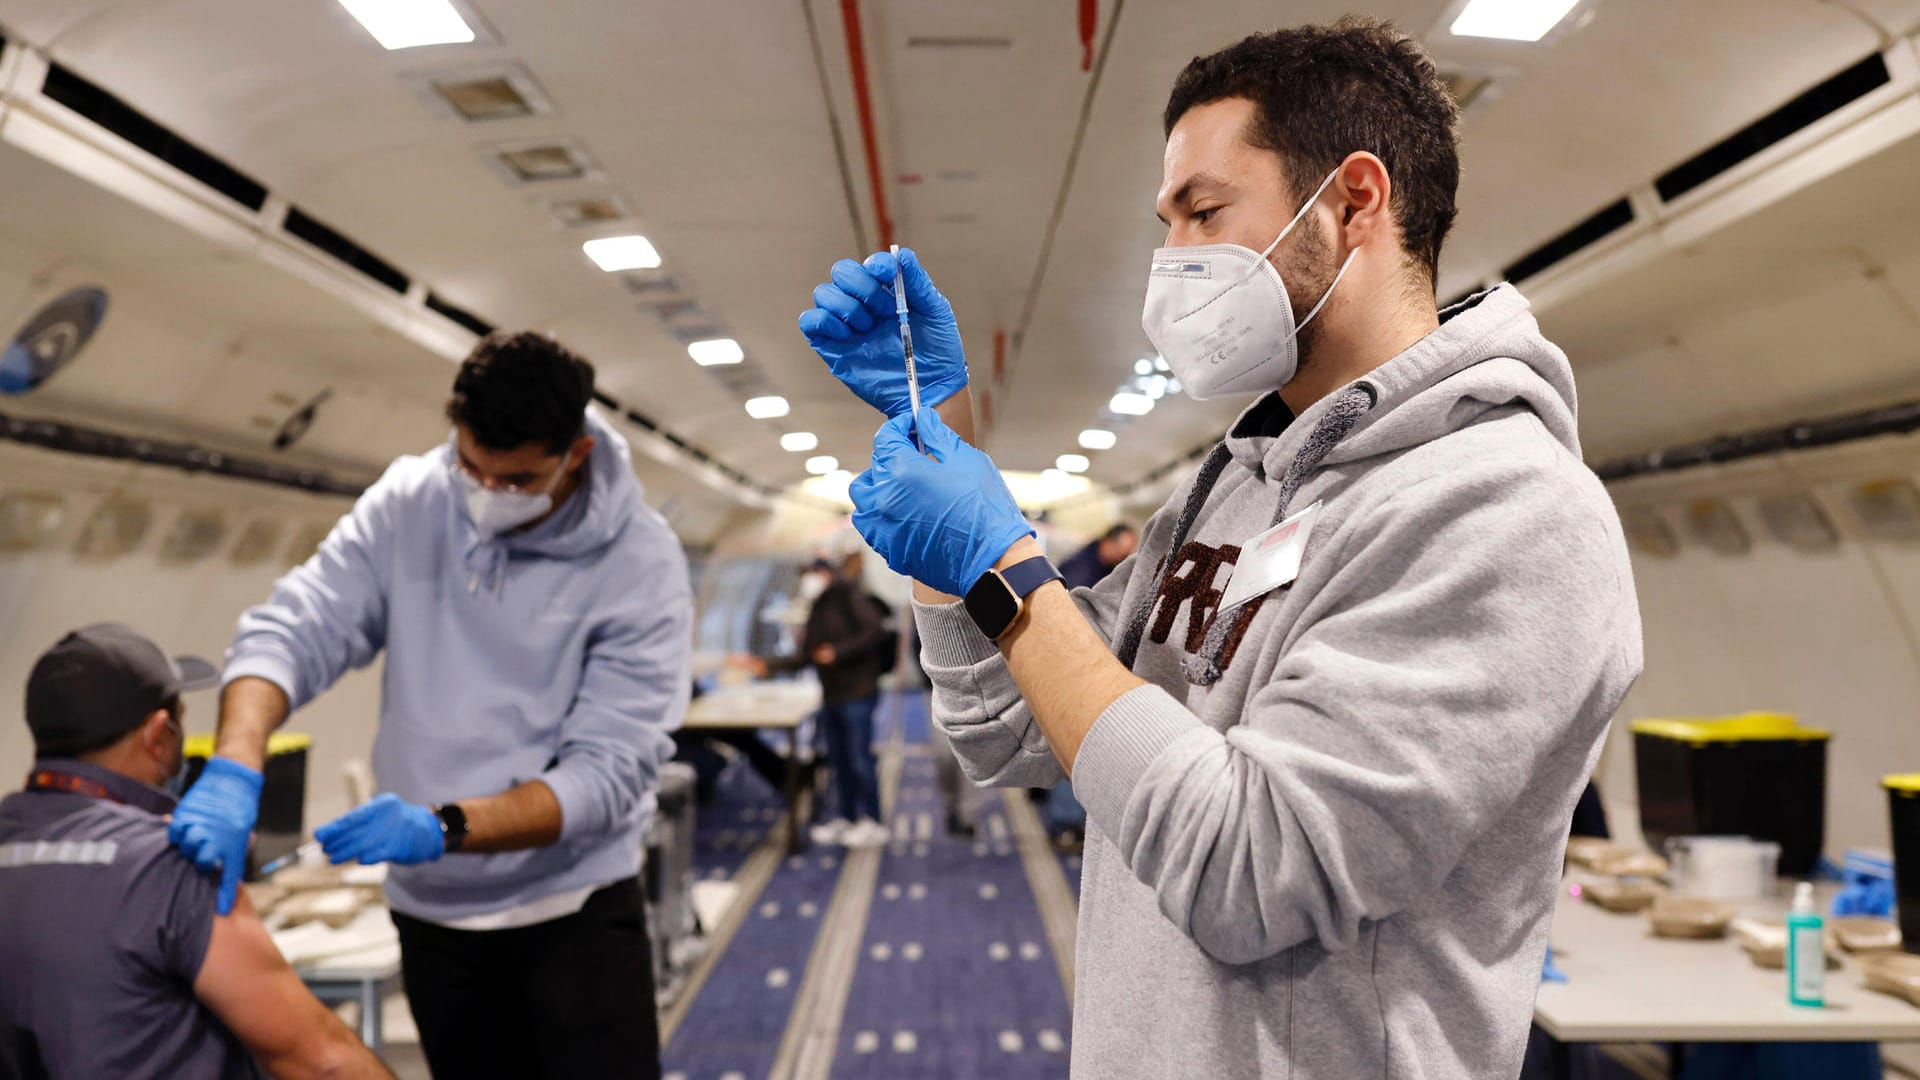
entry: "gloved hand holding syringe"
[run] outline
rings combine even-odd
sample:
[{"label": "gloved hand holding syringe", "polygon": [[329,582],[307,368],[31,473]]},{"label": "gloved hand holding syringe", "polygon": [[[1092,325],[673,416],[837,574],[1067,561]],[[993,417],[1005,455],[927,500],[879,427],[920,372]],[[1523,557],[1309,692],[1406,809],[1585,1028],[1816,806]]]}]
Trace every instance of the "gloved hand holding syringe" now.
[{"label": "gloved hand holding syringe", "polygon": [[814,288],[814,306],[800,315],[799,327],[836,378],[889,418],[907,414],[920,404],[939,406],[968,386],[967,365],[953,308],[935,286],[910,246],[874,252],[862,262],[844,258],[833,264],[829,280]]}]

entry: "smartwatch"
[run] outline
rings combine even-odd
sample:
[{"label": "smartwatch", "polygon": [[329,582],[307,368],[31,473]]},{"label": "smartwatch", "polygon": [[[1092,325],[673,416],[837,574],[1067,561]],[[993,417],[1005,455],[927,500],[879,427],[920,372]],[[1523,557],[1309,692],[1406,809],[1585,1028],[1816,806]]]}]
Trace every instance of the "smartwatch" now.
[{"label": "smartwatch", "polygon": [[1044,584],[1062,579],[1062,575],[1045,556],[1035,556],[1015,564],[1002,571],[990,569],[970,587],[963,600],[967,613],[986,637],[997,641],[1011,629],[1023,611],[1025,598]]},{"label": "smartwatch", "polygon": [[466,816],[456,802],[435,807],[434,812],[440,823],[446,853],[454,853],[460,851],[468,835],[468,822]]}]

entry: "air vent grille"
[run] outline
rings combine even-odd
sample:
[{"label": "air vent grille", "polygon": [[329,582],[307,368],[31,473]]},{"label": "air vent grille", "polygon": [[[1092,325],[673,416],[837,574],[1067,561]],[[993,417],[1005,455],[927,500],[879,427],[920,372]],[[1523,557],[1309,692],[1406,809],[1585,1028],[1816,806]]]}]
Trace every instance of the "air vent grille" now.
[{"label": "air vent grille", "polygon": [[432,88],[456,114],[470,122],[478,122],[534,116],[538,111],[509,77],[497,75],[477,78],[432,81]]},{"label": "air vent grille", "polygon": [[680,298],[681,289],[679,281],[673,276],[655,271],[625,273],[621,279],[623,286],[631,293],[647,302],[656,303]]},{"label": "air vent grille", "polygon": [[1663,201],[1672,201],[1887,83],[1892,78],[1881,55],[1876,53],[1809,89],[1767,115],[1656,178],[1655,187]]},{"label": "air vent grille", "polygon": [[1520,282],[1543,271],[1632,223],[1635,215],[1630,204],[1624,197],[1529,253],[1505,269],[1504,276],[1509,281]]},{"label": "air vent grille", "polygon": [[555,227],[565,229],[598,226],[627,219],[633,216],[630,207],[621,196],[610,194],[551,200],[544,204],[548,217]]},{"label": "air vent grille", "polygon": [[289,209],[284,225],[285,231],[324,252],[360,273],[397,293],[406,293],[410,283],[407,275],[355,242],[295,207]]},{"label": "air vent grille", "polygon": [[666,325],[695,321],[708,326],[716,321],[698,302],[690,300],[670,300],[655,305],[653,310],[654,316]]},{"label": "air vent grille", "polygon": [[118,98],[59,64],[50,64],[42,88],[42,94],[250,210],[259,211],[265,204],[268,192],[263,185],[153,121]]},{"label": "air vent grille", "polygon": [[1474,102],[1492,83],[1491,77],[1475,73],[1456,71],[1442,71],[1440,77],[1459,108],[1464,110]]},{"label": "air vent grille", "polygon": [[592,178],[596,170],[592,159],[581,146],[569,139],[550,139],[493,146],[490,151],[493,160],[504,176],[517,184],[533,184]]},{"label": "air vent grille", "polygon": [[483,337],[493,332],[495,327],[483,319],[464,309],[450,303],[436,293],[430,292],[425,301],[426,307],[479,336]]},{"label": "air vent grille", "polygon": [[929,49],[1010,49],[1014,41],[1010,36],[982,35],[921,35],[908,37],[908,48]]}]

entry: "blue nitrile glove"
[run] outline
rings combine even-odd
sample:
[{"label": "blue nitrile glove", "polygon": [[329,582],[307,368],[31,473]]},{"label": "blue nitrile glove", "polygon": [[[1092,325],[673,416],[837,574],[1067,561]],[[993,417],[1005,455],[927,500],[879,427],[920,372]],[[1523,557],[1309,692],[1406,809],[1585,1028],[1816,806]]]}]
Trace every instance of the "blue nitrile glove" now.
[{"label": "blue nitrile glove", "polygon": [[315,830],[314,837],[321,843],[330,863],[337,864],[352,861],[365,865],[387,862],[408,865],[437,860],[446,852],[444,836],[439,817],[429,807],[408,803],[392,793],[384,793]]},{"label": "blue nitrile glove", "polygon": [[231,913],[245,869],[251,834],[257,818],[263,779],[262,773],[229,758],[214,756],[209,758],[196,782],[175,807],[168,830],[169,841],[204,871],[220,873],[216,910],[223,916]]},{"label": "blue nitrile glove", "polygon": [[875,436],[871,467],[853,480],[850,489],[854,527],[892,569],[951,595],[962,595],[1020,539],[1034,534],[989,456],[966,443],[941,421],[934,408],[922,407],[917,426],[927,454],[916,449],[911,436],[913,416],[904,413],[885,422]]},{"label": "blue nitrile glove", "polygon": [[[889,252],[875,252],[863,264],[844,258],[832,266],[831,281],[815,287],[814,306],[801,314],[798,324],[812,348],[826,361],[832,374],[861,398],[891,418],[911,411],[894,297],[889,288],[897,276],[894,256]],[[922,405],[938,405],[967,386],[968,374],[961,339],[951,305],[935,287],[911,249],[901,247],[897,271],[904,276]]]},{"label": "blue nitrile glove", "polygon": [[1541,978],[1541,983],[1555,983],[1564,984],[1568,982],[1568,976],[1555,964],[1552,950],[1550,945],[1545,954]]}]

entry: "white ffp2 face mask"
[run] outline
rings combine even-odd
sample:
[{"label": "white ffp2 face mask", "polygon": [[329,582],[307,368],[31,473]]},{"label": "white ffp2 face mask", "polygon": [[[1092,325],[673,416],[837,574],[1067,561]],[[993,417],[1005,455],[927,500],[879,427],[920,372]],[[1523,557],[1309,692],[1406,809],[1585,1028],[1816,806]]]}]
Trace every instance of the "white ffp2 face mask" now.
[{"label": "white ffp2 face mask", "polygon": [[1280,388],[1293,379],[1298,367],[1297,334],[1319,313],[1356,253],[1351,251],[1327,290],[1296,328],[1286,284],[1267,257],[1300,222],[1337,175],[1337,168],[1324,181],[1263,253],[1234,244],[1158,248],[1153,255],[1142,321],[1143,328],[1188,396],[1203,400],[1232,394],[1262,392]]},{"label": "white ffp2 face mask", "polygon": [[483,537],[493,537],[513,530],[541,518],[553,509],[552,489],[557,487],[568,469],[564,463],[546,492],[526,492],[489,489],[457,464],[454,469],[469,516]]}]

